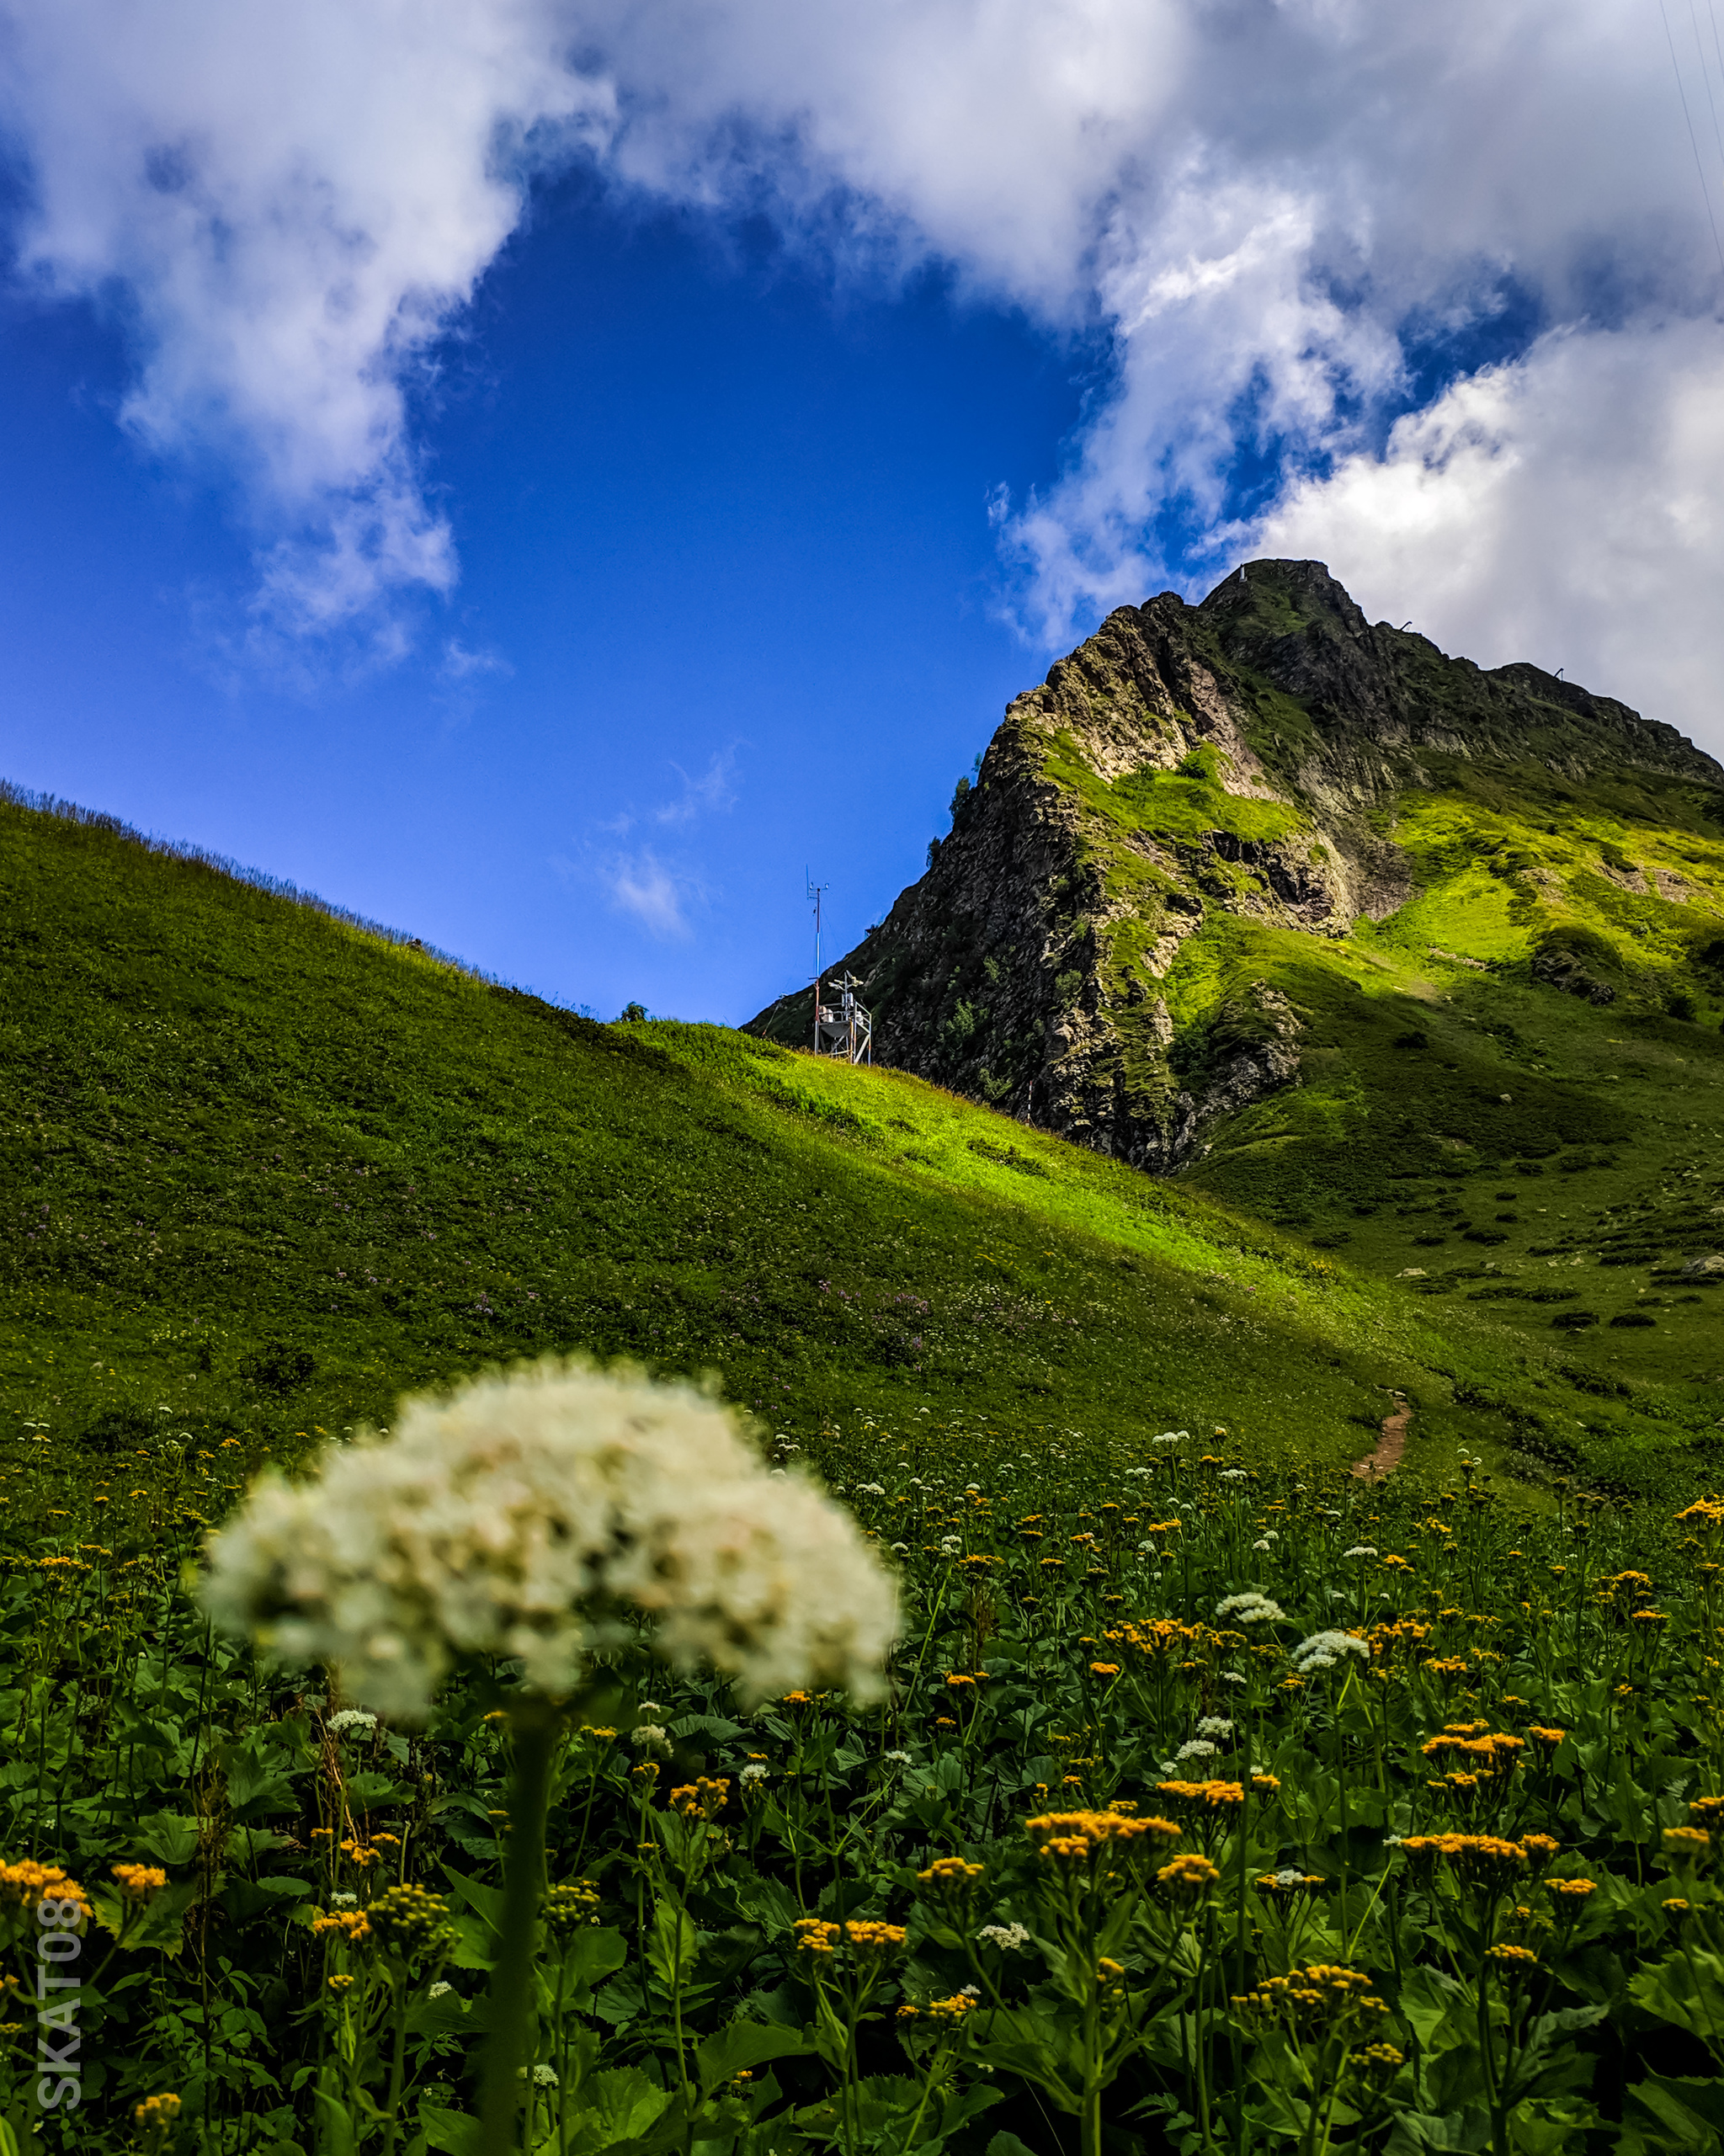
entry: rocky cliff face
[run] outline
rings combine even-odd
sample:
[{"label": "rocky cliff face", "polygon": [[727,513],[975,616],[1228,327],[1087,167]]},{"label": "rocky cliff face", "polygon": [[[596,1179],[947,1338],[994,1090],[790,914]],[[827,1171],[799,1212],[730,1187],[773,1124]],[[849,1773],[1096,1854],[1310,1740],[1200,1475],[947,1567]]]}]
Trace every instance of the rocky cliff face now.
[{"label": "rocky cliff face", "polygon": [[[1171,593],[1111,614],[1097,633],[1011,705],[923,877],[844,961],[875,1013],[875,1057],[1154,1170],[1179,1167],[1216,1119],[1298,1078],[1301,1020],[1286,995],[1264,981],[1232,978],[1218,995],[1190,993],[1207,954],[1225,950],[1229,921],[1270,924],[1322,943],[1400,908],[1415,891],[1414,865],[1395,839],[1397,804],[1412,791],[1448,788],[1459,768],[1498,773],[1550,801],[1604,773],[1716,791],[1724,770],[1670,728],[1526,665],[1487,671],[1365,616],[1321,563],[1250,562],[1193,608]],[[807,991],[762,1011],[751,1029],[795,1043],[809,1037]]]}]

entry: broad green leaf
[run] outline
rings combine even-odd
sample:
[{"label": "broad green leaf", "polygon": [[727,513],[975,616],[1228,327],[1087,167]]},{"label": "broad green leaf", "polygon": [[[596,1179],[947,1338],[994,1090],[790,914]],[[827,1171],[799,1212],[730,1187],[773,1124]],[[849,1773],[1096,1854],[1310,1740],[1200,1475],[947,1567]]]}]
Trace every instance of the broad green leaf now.
[{"label": "broad green leaf", "polygon": [[814,2047],[802,2031],[752,2021],[735,2021],[701,2042],[694,2054],[701,2091],[708,2095],[737,2073],[779,2058],[808,2053]]},{"label": "broad green leaf", "polygon": [[700,1951],[702,1935],[694,1920],[675,1898],[665,1894],[656,1901],[648,1936],[647,1957],[655,1975],[667,1985],[691,1967]]}]

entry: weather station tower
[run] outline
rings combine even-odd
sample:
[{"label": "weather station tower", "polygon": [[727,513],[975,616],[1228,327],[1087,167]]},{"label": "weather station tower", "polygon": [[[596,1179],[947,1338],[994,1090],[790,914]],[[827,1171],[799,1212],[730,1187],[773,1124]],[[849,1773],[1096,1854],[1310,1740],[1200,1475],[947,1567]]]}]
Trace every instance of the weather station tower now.
[{"label": "weather station tower", "polygon": [[807,897],[812,906],[815,923],[815,972],[813,986],[812,1052],[845,1061],[852,1064],[871,1063],[872,1013],[859,1002],[856,992],[861,984],[847,971],[829,985],[824,979],[822,957],[822,897],[829,885],[815,885],[810,873],[805,870]]}]

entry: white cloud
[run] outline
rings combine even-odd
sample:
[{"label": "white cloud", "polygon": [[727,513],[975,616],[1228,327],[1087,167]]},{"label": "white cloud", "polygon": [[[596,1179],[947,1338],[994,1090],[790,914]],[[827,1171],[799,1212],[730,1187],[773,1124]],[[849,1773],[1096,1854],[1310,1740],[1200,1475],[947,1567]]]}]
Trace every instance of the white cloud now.
[{"label": "white cloud", "polygon": [[509,661],[496,652],[468,650],[455,637],[445,641],[440,673],[445,681],[453,684],[466,683],[487,676],[510,677],[514,670]]},{"label": "white cloud", "polygon": [[[450,526],[417,462],[409,414],[432,350],[517,221],[531,172],[585,154],[621,189],[716,210],[760,209],[848,275],[884,276],[934,258],[973,295],[1024,308],[1052,330],[1110,337],[1112,365],[1056,484],[999,520],[1027,629],[1051,643],[1168,578],[1169,512],[1198,529],[1222,514],[1245,459],[1272,503],[1264,532],[1322,532],[1336,564],[1430,575],[1467,634],[1597,653],[1625,694],[1666,696],[1668,716],[1698,724],[1707,662],[1658,672],[1664,629],[1715,611],[1712,528],[1681,464],[1705,429],[1701,384],[1721,345],[1718,266],[1666,47],[1655,23],[1615,0],[1455,0],[1435,8],[1352,0],[0,0],[8,33],[0,88],[35,186],[21,258],[46,288],[114,304],[133,327],[139,364],[125,423],[152,452],[205,459],[238,476],[261,538],[260,615],[292,632],[340,627],[410,590],[447,592],[456,573]],[[1457,385],[1381,455],[1386,429],[1435,342],[1466,338],[1506,307],[1531,317],[1546,338],[1514,366]],[[1724,148],[1705,133],[1724,67],[1672,14],[1716,201],[1724,205]],[[1478,504],[1503,538],[1474,572],[1412,535],[1419,519],[1451,535]],[[1628,586],[1663,597],[1607,640],[1581,593]],[[1551,400],[1572,396],[1599,424],[1567,429]]]},{"label": "white cloud", "polygon": [[686,875],[667,865],[648,847],[606,861],[599,871],[612,906],[637,920],[652,935],[662,940],[682,939],[690,932],[686,907],[691,897],[698,896],[698,888]]},{"label": "white cloud", "polygon": [[1481,371],[1394,428],[1384,455],[1347,458],[1327,479],[1296,484],[1254,533],[1252,551],[1325,559],[1370,613],[1398,621],[1408,615],[1440,646],[1493,665],[1526,658],[1682,725],[1715,752],[1724,748],[1724,610],[1716,594],[1724,551],[1724,340],[1711,322],[1552,333],[1517,362]]},{"label": "white cloud", "polygon": [[713,754],[702,775],[693,779],[677,764],[670,765],[682,782],[682,794],[652,812],[653,820],[664,827],[691,823],[704,815],[728,809],[736,799],[734,780],[736,753],[733,745]]},{"label": "white cloud", "polygon": [[121,418],[147,451],[208,462],[237,477],[263,551],[258,612],[292,634],[340,628],[405,587],[447,591],[456,572],[449,524],[426,500],[408,425],[408,398],[425,354],[517,221],[532,163],[573,141],[601,141],[612,120],[609,87],[567,64],[565,18],[545,0],[168,0],[146,8],[125,0],[5,6],[0,89],[9,130],[28,159],[31,198],[19,238],[22,269],[47,291],[114,306],[130,330],[137,367]]}]

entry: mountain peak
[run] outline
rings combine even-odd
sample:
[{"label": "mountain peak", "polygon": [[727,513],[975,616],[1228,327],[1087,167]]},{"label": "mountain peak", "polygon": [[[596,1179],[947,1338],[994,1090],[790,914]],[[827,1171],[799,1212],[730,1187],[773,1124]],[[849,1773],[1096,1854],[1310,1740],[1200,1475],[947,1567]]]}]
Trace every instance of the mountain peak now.
[{"label": "mountain peak", "polygon": [[[1313,1014],[1333,990],[1358,991],[1365,949],[1413,1009],[1457,967],[1535,990],[1649,1009],[1712,993],[1689,962],[1724,918],[1724,769],[1668,727],[1526,663],[1485,670],[1411,630],[1370,623],[1322,562],[1268,559],[1244,563],[1194,607],[1170,592],[1120,610],[1010,705],[924,875],[844,963],[875,1011],[875,1055],[1058,1131],[1160,1170],[1189,1163],[1269,1094],[1308,1082],[1328,1023]],[[806,991],[761,1012],[753,1027],[790,1042],[809,1037]]]}]

